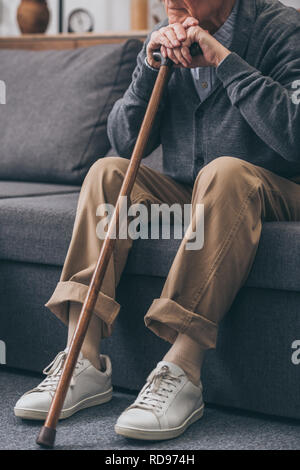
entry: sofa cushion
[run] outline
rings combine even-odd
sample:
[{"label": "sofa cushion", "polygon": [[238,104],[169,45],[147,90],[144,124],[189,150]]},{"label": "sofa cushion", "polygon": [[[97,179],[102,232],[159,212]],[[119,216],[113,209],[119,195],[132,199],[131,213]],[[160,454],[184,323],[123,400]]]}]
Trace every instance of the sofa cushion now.
[{"label": "sofa cushion", "polygon": [[[247,288],[242,290],[235,301],[232,309],[221,324],[217,351],[209,351],[206,357],[202,376],[206,402],[300,419],[299,393],[300,369],[290,357],[296,355],[296,350],[291,348],[295,339],[299,338],[300,322],[299,309],[300,293]],[[40,372],[66,344],[67,330],[62,323],[43,306],[51,296],[60,276],[60,268],[48,266],[1,261],[0,266],[0,316],[1,320],[0,337],[6,344],[6,366]],[[170,346],[145,327],[144,316],[153,300],[160,295],[164,280],[160,278],[128,275],[122,279],[117,294],[118,302],[123,306],[115,326],[113,336],[103,342],[103,354],[109,354],[113,363],[113,386],[139,390],[144,384],[145,379],[155,365],[165,354]],[[299,424],[294,421],[290,426],[290,436],[299,435]],[[196,448],[195,434],[190,430],[190,448]],[[237,428],[232,429],[219,431],[220,440],[225,433],[238,432]],[[270,435],[270,444],[275,448],[279,437]],[[212,421],[211,433],[215,433],[216,423]],[[16,388],[20,394],[25,390]],[[3,395],[3,389],[0,375],[1,390]],[[15,390],[11,402],[15,400]]]},{"label": "sofa cushion", "polygon": [[79,192],[68,194],[49,195],[21,198],[0,199],[0,259],[5,260],[43,264],[55,265],[62,266],[71,237],[79,194]]},{"label": "sofa cushion", "polygon": [[122,45],[108,44],[73,50],[45,51],[0,50],[1,78],[6,83],[7,95],[7,104],[1,108],[0,119],[0,179],[71,184],[80,184],[92,163],[107,153],[110,147],[106,129],[108,116],[116,100],[122,96],[131,82],[131,78],[142,43],[138,40],[131,40]]},{"label": "sofa cushion", "polygon": [[78,192],[80,191],[80,186],[62,185],[39,183],[24,182],[6,181],[0,181],[0,199],[6,199],[20,197],[29,197],[52,194],[64,194]]},{"label": "sofa cushion", "polygon": [[[0,259],[15,261],[62,266],[65,258],[72,233],[79,193],[73,193],[20,198],[0,199]],[[253,268],[246,284],[251,287],[300,291],[300,223],[274,222],[264,224],[261,241]],[[126,267],[126,272],[131,274],[163,277],[167,276],[179,246],[181,240],[139,240],[135,242]]]}]

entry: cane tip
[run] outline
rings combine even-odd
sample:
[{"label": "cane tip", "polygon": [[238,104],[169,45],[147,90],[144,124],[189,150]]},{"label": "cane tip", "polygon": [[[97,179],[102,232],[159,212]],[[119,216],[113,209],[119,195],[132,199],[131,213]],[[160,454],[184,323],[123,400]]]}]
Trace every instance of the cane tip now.
[{"label": "cane tip", "polygon": [[36,441],[36,443],[42,447],[49,448],[53,448],[54,446],[56,435],[56,430],[45,426],[43,426],[40,431],[40,432]]}]

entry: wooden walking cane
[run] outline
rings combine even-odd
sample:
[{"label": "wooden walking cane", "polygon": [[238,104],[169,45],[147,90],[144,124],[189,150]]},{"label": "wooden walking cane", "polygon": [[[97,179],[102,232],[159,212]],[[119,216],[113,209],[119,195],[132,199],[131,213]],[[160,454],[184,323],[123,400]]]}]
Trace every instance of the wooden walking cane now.
[{"label": "wooden walking cane", "polygon": [[[76,329],[73,336],[58,385],[55,393],[44,425],[41,429],[36,442],[43,447],[50,448],[54,446],[56,434],[56,428],[72,377],[87,331],[102,284],[116,241],[114,234],[118,234],[119,226],[119,215],[121,211],[121,204],[125,197],[129,197],[135,182],[136,178],[157,113],[159,105],[171,75],[173,63],[170,59],[163,59],[159,52],[154,54],[156,59],[161,61],[160,69],[146,112],[142,125],[124,180],[108,230],[100,252],[98,260],[78,322]],[[198,44],[192,44],[191,51],[192,56],[196,56],[202,52]]]}]

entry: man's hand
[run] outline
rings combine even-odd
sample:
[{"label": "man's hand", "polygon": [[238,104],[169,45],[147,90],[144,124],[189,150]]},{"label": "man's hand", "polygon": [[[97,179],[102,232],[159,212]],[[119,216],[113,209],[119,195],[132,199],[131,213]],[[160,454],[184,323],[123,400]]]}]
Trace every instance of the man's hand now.
[{"label": "man's hand", "polygon": [[[207,31],[200,27],[197,20],[193,18],[187,18],[183,24],[177,23],[171,25],[153,33],[147,49],[147,58],[148,62],[152,67],[159,68],[159,64],[154,60],[152,55],[155,50],[160,49],[164,58],[168,57],[178,66],[188,68],[207,67],[209,66],[218,67],[221,61],[227,57],[231,52],[218,41]],[[192,58],[189,49],[191,45],[195,42],[199,44],[203,52],[203,55]]]},{"label": "man's hand", "polygon": [[183,23],[174,23],[160,29],[160,30],[153,32],[147,48],[147,60],[150,66],[157,68],[161,66],[153,58],[153,52],[159,50],[165,58],[169,57],[175,64],[185,66],[183,67],[188,67],[192,61],[189,50],[187,54],[186,48],[181,47],[183,43],[188,40],[188,36],[187,32],[189,28],[197,26],[199,23],[197,19],[188,16]]},{"label": "man's hand", "polygon": [[[207,31],[203,29],[199,26],[193,26],[188,29],[187,34],[187,39],[182,43],[181,47],[181,51],[185,56],[190,55],[189,50],[190,46],[194,43],[198,43],[201,48],[203,52],[203,55],[192,58],[190,57],[189,64],[189,68],[193,68],[209,66],[217,67],[231,52],[218,41]],[[185,66],[182,62],[180,66]]]}]

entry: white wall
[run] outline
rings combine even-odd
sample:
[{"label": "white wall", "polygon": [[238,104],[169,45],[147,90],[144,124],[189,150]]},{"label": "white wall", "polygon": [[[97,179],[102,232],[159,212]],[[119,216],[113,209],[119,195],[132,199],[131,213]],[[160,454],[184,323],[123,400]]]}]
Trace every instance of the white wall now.
[{"label": "white wall", "polygon": [[124,31],[130,29],[130,0],[65,0],[65,14],[67,19],[70,12],[75,8],[86,8],[91,12],[95,20],[95,31],[100,32],[113,30],[118,31]]},{"label": "white wall", "polygon": [[[118,31],[130,29],[130,0],[65,0],[65,14],[66,18],[74,8],[82,7],[88,9],[94,17],[95,21],[95,28],[97,32],[101,32],[113,30]],[[20,34],[16,20],[16,11],[21,0],[0,0],[0,35],[11,35]],[[57,33],[58,23],[57,13],[58,9],[58,0],[48,0],[48,4],[51,11],[51,21],[48,28],[47,33],[52,34]]]},{"label": "white wall", "polygon": [[[102,32],[112,30],[118,31],[130,29],[130,0],[65,0],[66,16],[75,8],[82,7],[89,9],[92,13],[95,19],[95,28],[97,32]],[[16,21],[16,10],[21,0],[0,0],[0,35],[10,35],[19,34],[19,30]],[[51,20],[47,33],[57,33],[57,12],[58,0],[48,0],[48,4],[51,10]],[[300,9],[300,0],[284,0],[283,3]]]},{"label": "white wall", "polygon": [[294,7],[298,9],[300,9],[300,0],[286,0],[281,2],[285,4],[285,5]]}]

